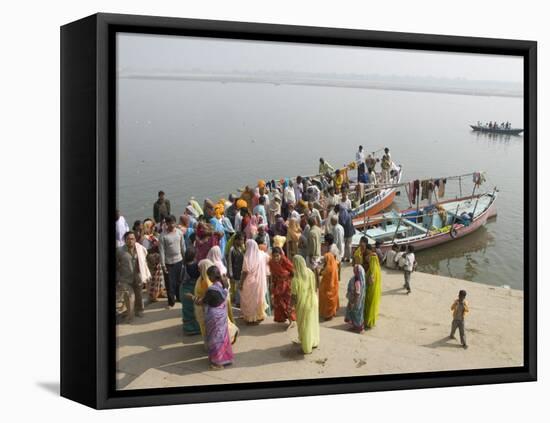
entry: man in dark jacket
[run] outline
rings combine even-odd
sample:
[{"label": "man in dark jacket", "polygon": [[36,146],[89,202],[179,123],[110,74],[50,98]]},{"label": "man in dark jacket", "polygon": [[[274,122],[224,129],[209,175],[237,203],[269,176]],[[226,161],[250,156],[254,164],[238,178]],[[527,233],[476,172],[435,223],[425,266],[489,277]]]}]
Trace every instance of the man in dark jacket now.
[{"label": "man in dark jacket", "polygon": [[343,262],[350,262],[352,256],[351,252],[352,240],[353,236],[355,233],[355,229],[353,225],[352,217],[349,211],[339,205],[334,206],[334,210],[338,215],[338,221],[340,225],[344,228],[344,241],[345,241]]},{"label": "man in dark jacket", "polygon": [[154,203],[154,207],[153,214],[154,218],[157,223],[161,223],[163,219],[171,214],[171,208],[170,201],[165,198],[165,194],[163,191],[159,191],[158,196],[158,200]]}]

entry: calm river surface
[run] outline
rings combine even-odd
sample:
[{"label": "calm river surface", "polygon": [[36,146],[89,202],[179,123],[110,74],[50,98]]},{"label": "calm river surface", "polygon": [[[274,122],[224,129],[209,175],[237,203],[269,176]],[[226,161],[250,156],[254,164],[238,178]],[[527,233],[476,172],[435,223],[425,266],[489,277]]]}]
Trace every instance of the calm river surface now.
[{"label": "calm river surface", "polygon": [[[500,189],[497,205],[498,216],[472,235],[416,254],[420,270],[490,284],[523,289],[523,137],[489,136],[472,132],[467,124],[481,120],[511,121],[515,127],[523,127],[523,98],[473,96],[436,93],[245,83],[200,82],[196,81],[118,79],[118,169],[117,206],[129,222],[151,216],[158,190],[164,190],[171,201],[174,215],[181,214],[190,196],[217,199],[247,184],[255,184],[258,179],[311,174],[316,172],[319,156],[338,167],[353,160],[359,143],[370,152],[386,146],[391,149],[393,160],[404,167],[404,180],[455,175],[481,170],[487,171],[488,180],[481,190]],[[458,183],[447,185],[447,199],[458,193]],[[400,208],[408,206],[405,195],[397,198],[395,205]],[[471,193],[472,185],[469,179],[464,185],[464,193]]]}]

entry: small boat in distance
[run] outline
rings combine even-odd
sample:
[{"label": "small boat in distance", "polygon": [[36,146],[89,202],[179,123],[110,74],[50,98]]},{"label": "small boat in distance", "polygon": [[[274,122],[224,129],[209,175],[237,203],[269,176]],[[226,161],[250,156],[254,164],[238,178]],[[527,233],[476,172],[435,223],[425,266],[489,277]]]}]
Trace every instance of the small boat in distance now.
[{"label": "small boat in distance", "polygon": [[473,131],[477,131],[481,132],[492,133],[504,134],[513,135],[518,135],[525,130],[518,128],[509,128],[495,127],[491,127],[480,125],[470,125]]}]

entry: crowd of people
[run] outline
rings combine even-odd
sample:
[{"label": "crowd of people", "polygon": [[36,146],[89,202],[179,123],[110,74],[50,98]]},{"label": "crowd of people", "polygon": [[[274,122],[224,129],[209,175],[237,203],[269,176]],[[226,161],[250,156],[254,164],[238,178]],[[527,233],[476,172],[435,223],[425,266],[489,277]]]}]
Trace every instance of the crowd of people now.
[{"label": "crowd of people", "polygon": [[[239,331],[232,308],[239,310],[239,316],[245,324],[258,325],[270,314],[274,321],[297,326],[302,351],[307,354],[319,345],[319,318],[329,320],[335,317],[340,306],[339,289],[342,264],[353,262],[353,276],[348,282],[345,320],[353,331],[360,333],[376,325],[381,295],[381,264],[386,263],[387,267],[404,266],[405,288],[410,293],[410,275],[414,268],[414,252],[412,248],[398,257],[395,248],[383,255],[378,245],[371,245],[365,236],[352,254],[351,240],[355,232],[352,220],[352,208],[365,199],[348,197],[350,182],[347,172],[350,168],[336,169],[320,158],[319,174],[314,178],[298,177],[294,180],[266,181],[260,180],[254,188],[247,186],[238,194],[216,202],[206,199],[202,206],[192,197],[178,221],[173,215],[170,202],[161,190],[153,207],[153,217],[134,223],[131,229],[117,210],[116,220],[117,262],[117,297],[126,310],[127,319],[143,316],[143,287],[150,303],[166,296],[168,309],[180,301],[182,308],[183,332],[188,335],[202,335],[212,369],[221,369],[233,361],[232,343],[236,342]],[[393,163],[387,148],[381,161],[372,163],[372,155],[365,157],[360,146],[356,159],[359,182],[368,169],[367,181],[389,178]],[[377,162],[382,166],[378,173],[373,169]]]}]

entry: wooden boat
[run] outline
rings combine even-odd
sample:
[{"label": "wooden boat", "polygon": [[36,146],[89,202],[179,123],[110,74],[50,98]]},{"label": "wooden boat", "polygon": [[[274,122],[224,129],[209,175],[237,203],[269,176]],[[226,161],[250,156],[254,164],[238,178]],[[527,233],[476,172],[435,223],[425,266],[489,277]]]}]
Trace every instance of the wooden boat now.
[{"label": "wooden boat", "polygon": [[[355,208],[351,212],[354,220],[361,220],[368,216],[373,216],[388,208],[393,202],[398,190],[398,187],[390,187],[386,188],[381,188],[377,193],[362,204]],[[402,179],[403,170],[401,165],[398,166],[397,174],[390,179],[389,184],[399,184]]]},{"label": "wooden boat", "polygon": [[[358,228],[352,240],[352,248],[357,249],[361,237],[366,236],[372,245],[377,241],[382,242],[381,248],[384,252],[394,244],[400,245],[413,245],[417,251],[449,242],[467,235],[475,231],[485,224],[490,217],[496,216],[496,207],[497,189],[490,193],[485,193],[441,202],[416,209],[407,209],[399,212],[393,211],[368,218],[367,227]],[[355,227],[361,227],[361,221],[354,221]]]},{"label": "wooden boat", "polygon": [[470,127],[474,130],[472,131],[477,131],[491,133],[505,134],[514,135],[519,135],[522,131],[523,133],[523,129],[517,128],[508,128],[508,129],[496,127],[497,128],[491,128],[484,126],[474,125],[470,125]]}]

